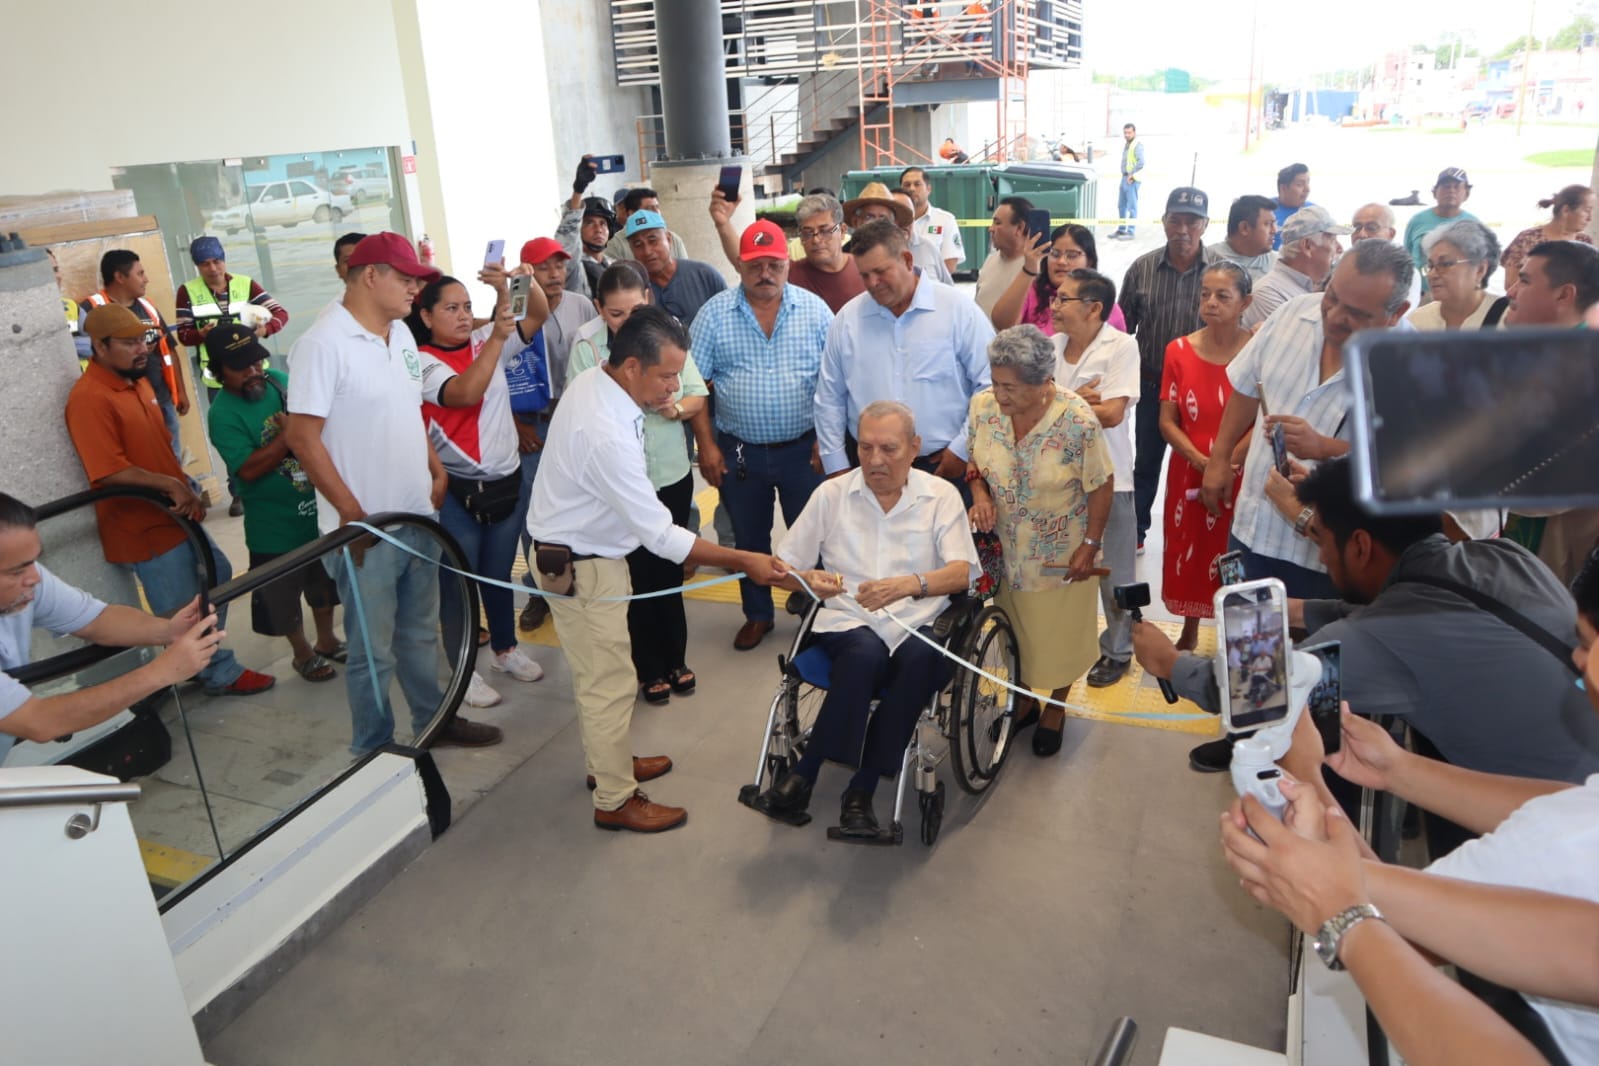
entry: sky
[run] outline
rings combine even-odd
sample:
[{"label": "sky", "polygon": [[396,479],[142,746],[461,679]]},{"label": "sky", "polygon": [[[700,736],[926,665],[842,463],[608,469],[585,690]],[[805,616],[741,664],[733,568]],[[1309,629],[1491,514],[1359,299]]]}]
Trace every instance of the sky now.
[{"label": "sky", "polygon": [[[1503,0],[1457,0],[1445,6],[1410,0],[1342,0],[1328,7],[1340,13],[1335,20],[1319,13],[1327,7],[1290,2],[1259,2],[1258,48],[1266,80],[1285,82],[1308,73],[1369,65],[1386,52],[1437,40],[1445,31],[1459,30],[1468,44],[1490,54],[1529,30],[1528,2],[1508,3]],[[1218,80],[1247,77],[1250,46],[1251,0],[1229,5],[1202,5],[1174,0],[1085,0],[1084,63],[1094,73],[1132,75],[1172,66]],[[1582,0],[1536,0],[1536,35],[1546,36],[1569,24]]]}]

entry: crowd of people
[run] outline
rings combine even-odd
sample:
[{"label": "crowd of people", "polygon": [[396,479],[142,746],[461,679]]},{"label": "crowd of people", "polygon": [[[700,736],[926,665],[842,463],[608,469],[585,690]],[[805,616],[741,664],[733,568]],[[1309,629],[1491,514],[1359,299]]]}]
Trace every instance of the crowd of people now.
[{"label": "crowd of people", "polygon": [[[632,709],[695,691],[680,585],[697,564],[743,573],[736,650],[754,650],[775,627],[771,586],[853,598],[815,626],[833,658],[833,680],[804,757],[756,805],[786,818],[805,810],[824,758],[858,767],[840,802],[845,829],[875,829],[872,789],[896,769],[920,707],[945,678],[924,645],[884,621],[883,607],[920,628],[979,573],[974,529],[1000,544],[998,599],[1016,625],[1025,685],[1053,696],[1018,712],[1039,757],[1059,752],[1069,687],[1115,685],[1134,659],[1204,705],[1217,703],[1215,672],[1193,651],[1219,585],[1218,558],[1236,551],[1246,576],[1283,581],[1294,628],[1343,643],[1343,694],[1357,715],[1394,715],[1461,784],[1414,785],[1415,802],[1435,809],[1434,854],[1473,848],[1470,837],[1523,817],[1462,799],[1479,777],[1510,775],[1575,786],[1599,770],[1599,724],[1562,662],[1453,586],[1497,596],[1569,648],[1595,637],[1594,603],[1579,618],[1566,589],[1599,538],[1595,512],[1376,519],[1355,505],[1348,465],[1350,406],[1342,349],[1356,330],[1578,327],[1599,298],[1599,255],[1586,236],[1594,193],[1573,185],[1541,203],[1553,216],[1506,245],[1463,208],[1473,188],[1464,170],[1446,167],[1400,241],[1389,207],[1369,202],[1345,217],[1312,202],[1310,169],[1297,163],[1277,174],[1277,194],[1234,198],[1223,241],[1205,244],[1212,202],[1198,187],[1171,189],[1159,221],[1165,239],[1114,280],[1099,271],[1093,230],[1074,223],[1030,235],[1025,197],[997,203],[975,296],[947,282],[965,256],[958,225],[919,166],[842,203],[832,190],[811,189],[795,210],[797,245],[771,220],[734,230],[731,202],[712,191],[707,209],[738,284],[689,254],[650,188],[631,188],[614,203],[586,194],[596,172],[585,156],[554,234],[527,241],[516,265],[482,264],[495,305],[477,318],[466,285],[423,264],[399,234],[347,235],[334,248],[343,290],[275,368],[262,343],[288,316],[252,279],[229,274],[221,242],[202,236],[191,249],[198,276],[180,290],[175,332],[148,301],[137,255],[110,251],[77,329],[87,365],[65,417],[91,484],[151,487],[196,520],[206,508],[181,467],[175,419],[188,402],[179,340],[205,351],[211,435],[242,507],[252,567],[377,511],[440,517],[476,574],[505,583],[520,549],[537,589],[519,618],[524,629],[551,615],[572,671],[596,826],[652,833],[684,824],[686,810],[653,802],[637,786],[671,771],[671,759],[632,752]],[[414,528],[400,531],[255,604],[255,630],[287,638],[304,681],[330,681],[344,663],[357,752],[393,739],[390,679],[397,677],[418,730],[439,707],[438,649],[462,646],[459,585],[438,581],[435,545]],[[40,567],[26,508],[0,500],[0,562],[32,574],[41,625],[162,644],[214,694],[260,692],[274,680],[241,667],[193,607],[193,549],[180,530],[136,503],[104,502],[97,509],[106,558],[136,572],[162,625],[117,615],[103,626]],[[1133,581],[1165,476],[1163,598],[1185,624],[1177,642],[1127,616],[1109,590]],[[1280,828],[1246,837],[1260,812],[1246,805],[1229,817],[1228,853],[1261,899],[1296,872]],[[1424,777],[1356,717],[1333,771],[1401,793]],[[491,671],[532,682],[543,672],[520,648],[513,593],[491,583],[481,590]],[[700,538],[692,512],[694,466],[719,495],[732,547]],[[1127,126],[1117,238],[1132,238],[1145,150]],[[1280,668],[1282,648],[1228,647],[1235,688]],[[1320,758],[1300,735],[1297,808],[1316,808]],[[493,745],[500,730],[455,716],[442,740]],[[23,692],[0,728],[27,737],[43,729]],[[1192,752],[1195,770],[1227,769],[1230,737]],[[1599,900],[1591,876],[1534,883]],[[1582,1017],[1568,1048],[1599,1052],[1592,1017]],[[532,275],[526,315],[512,313],[510,282]],[[1361,902],[1399,898],[1368,868]],[[487,707],[501,697],[474,673],[466,702]],[[335,634],[334,607],[358,597],[365,608]],[[1472,870],[1502,869],[1494,832]],[[1338,849],[1341,832],[1309,812],[1303,822]],[[774,548],[774,504],[788,529]]]}]

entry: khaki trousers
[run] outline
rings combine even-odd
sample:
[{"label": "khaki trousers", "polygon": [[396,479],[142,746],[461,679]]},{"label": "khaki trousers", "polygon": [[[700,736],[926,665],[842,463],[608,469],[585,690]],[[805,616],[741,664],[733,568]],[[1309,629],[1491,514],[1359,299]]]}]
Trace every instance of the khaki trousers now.
[{"label": "khaki trousers", "polygon": [[[609,811],[620,808],[638,787],[633,775],[630,724],[635,702],[635,680],[627,622],[627,603],[594,601],[631,594],[628,566],[622,559],[578,560],[574,565],[577,594],[572,597],[553,596],[546,599],[572,674],[587,770],[598,782],[592,798],[596,809]],[[535,571],[535,577],[542,589],[546,579]]]}]

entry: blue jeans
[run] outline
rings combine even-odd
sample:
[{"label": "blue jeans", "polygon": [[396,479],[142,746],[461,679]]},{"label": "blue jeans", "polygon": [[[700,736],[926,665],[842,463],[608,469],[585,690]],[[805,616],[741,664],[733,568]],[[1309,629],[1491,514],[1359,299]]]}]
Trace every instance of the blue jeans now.
[{"label": "blue jeans", "polygon": [[1234,536],[1229,535],[1228,550],[1242,552],[1241,560],[1246,578],[1250,580],[1276,578],[1283,582],[1288,597],[1302,599],[1341,599],[1341,595],[1328,574],[1299,566],[1284,560],[1256,553]]},{"label": "blue jeans", "polygon": [[[733,525],[736,548],[760,554],[770,554],[774,493],[779,503],[786,523],[792,525],[823,478],[810,465],[813,435],[782,447],[768,448],[746,443],[726,432],[717,432],[718,445],[723,452],[727,468],[719,492]],[[744,578],[740,583],[742,607],[747,620],[772,622],[775,618],[771,589]]]},{"label": "blue jeans", "polygon": [[180,436],[180,428],[179,417],[174,404],[170,398],[160,399],[159,404],[165,425],[168,431],[174,455],[181,461],[182,457],[182,446]]},{"label": "blue jeans", "polygon": [[1153,381],[1146,376],[1141,383],[1141,397],[1135,408],[1135,447],[1134,482],[1137,543],[1143,543],[1151,523],[1152,506],[1159,490],[1165,463],[1167,444],[1159,430],[1160,398],[1160,383],[1157,376]]},{"label": "blue jeans", "polygon": [[[521,527],[518,543],[520,552],[525,556],[530,543],[526,529],[533,485],[542,452],[521,453],[522,487],[515,512]],[[538,413],[530,415],[518,414],[514,416],[519,423],[535,426],[541,438],[548,441],[550,418],[547,414]],[[521,581],[526,587],[534,588],[531,565]]]},{"label": "blue jeans", "polygon": [[[169,615],[186,606],[200,592],[197,564],[192,546],[186,538],[179,545],[151,559],[131,564],[131,568],[142,586],[151,611],[158,615]],[[243,673],[243,668],[230,649],[219,645],[208,666],[196,676],[207,690],[227,688]],[[230,562],[218,546],[206,535],[216,561],[216,580],[219,585],[228,581],[233,575]],[[217,629],[225,628],[228,607],[219,605]]]},{"label": "blue jeans", "polygon": [[1130,183],[1123,178],[1120,182],[1118,188],[1118,216],[1121,221],[1127,224],[1118,228],[1130,235],[1134,233],[1134,228],[1131,224],[1137,217],[1140,182],[1135,181]]},{"label": "blue jeans", "polygon": [[[467,569],[483,577],[508,583],[517,548],[519,532],[526,532],[525,514],[515,512],[496,524],[486,525],[477,522],[454,497],[447,493],[440,514],[441,523],[460,545],[468,561]],[[506,589],[480,582],[479,591],[488,621],[491,648],[497,653],[517,647],[512,593]],[[453,650],[461,646],[463,578],[440,570],[443,633],[446,648]]]},{"label": "blue jeans", "polygon": [[349,655],[345,672],[352,719],[352,753],[361,754],[393,741],[394,717],[388,696],[390,685],[396,674],[410,710],[414,734],[420,734],[438,712],[444,699],[439,680],[439,583],[436,564],[438,545],[422,529],[402,526],[389,533],[427,557],[425,561],[382,541],[367,550],[359,568],[347,566],[342,552],[325,560],[341,596]]}]

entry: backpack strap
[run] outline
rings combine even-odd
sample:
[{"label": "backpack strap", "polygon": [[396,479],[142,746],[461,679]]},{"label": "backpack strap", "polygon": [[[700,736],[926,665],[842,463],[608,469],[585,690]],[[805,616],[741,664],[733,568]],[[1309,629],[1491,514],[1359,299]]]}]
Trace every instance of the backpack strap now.
[{"label": "backpack strap", "polygon": [[1493,614],[1504,622],[1543,647],[1574,675],[1581,676],[1572,658],[1572,649],[1552,633],[1499,600],[1471,587],[1446,578],[1430,576],[1408,576],[1395,579],[1395,583],[1406,582],[1431,586],[1450,592]]}]

